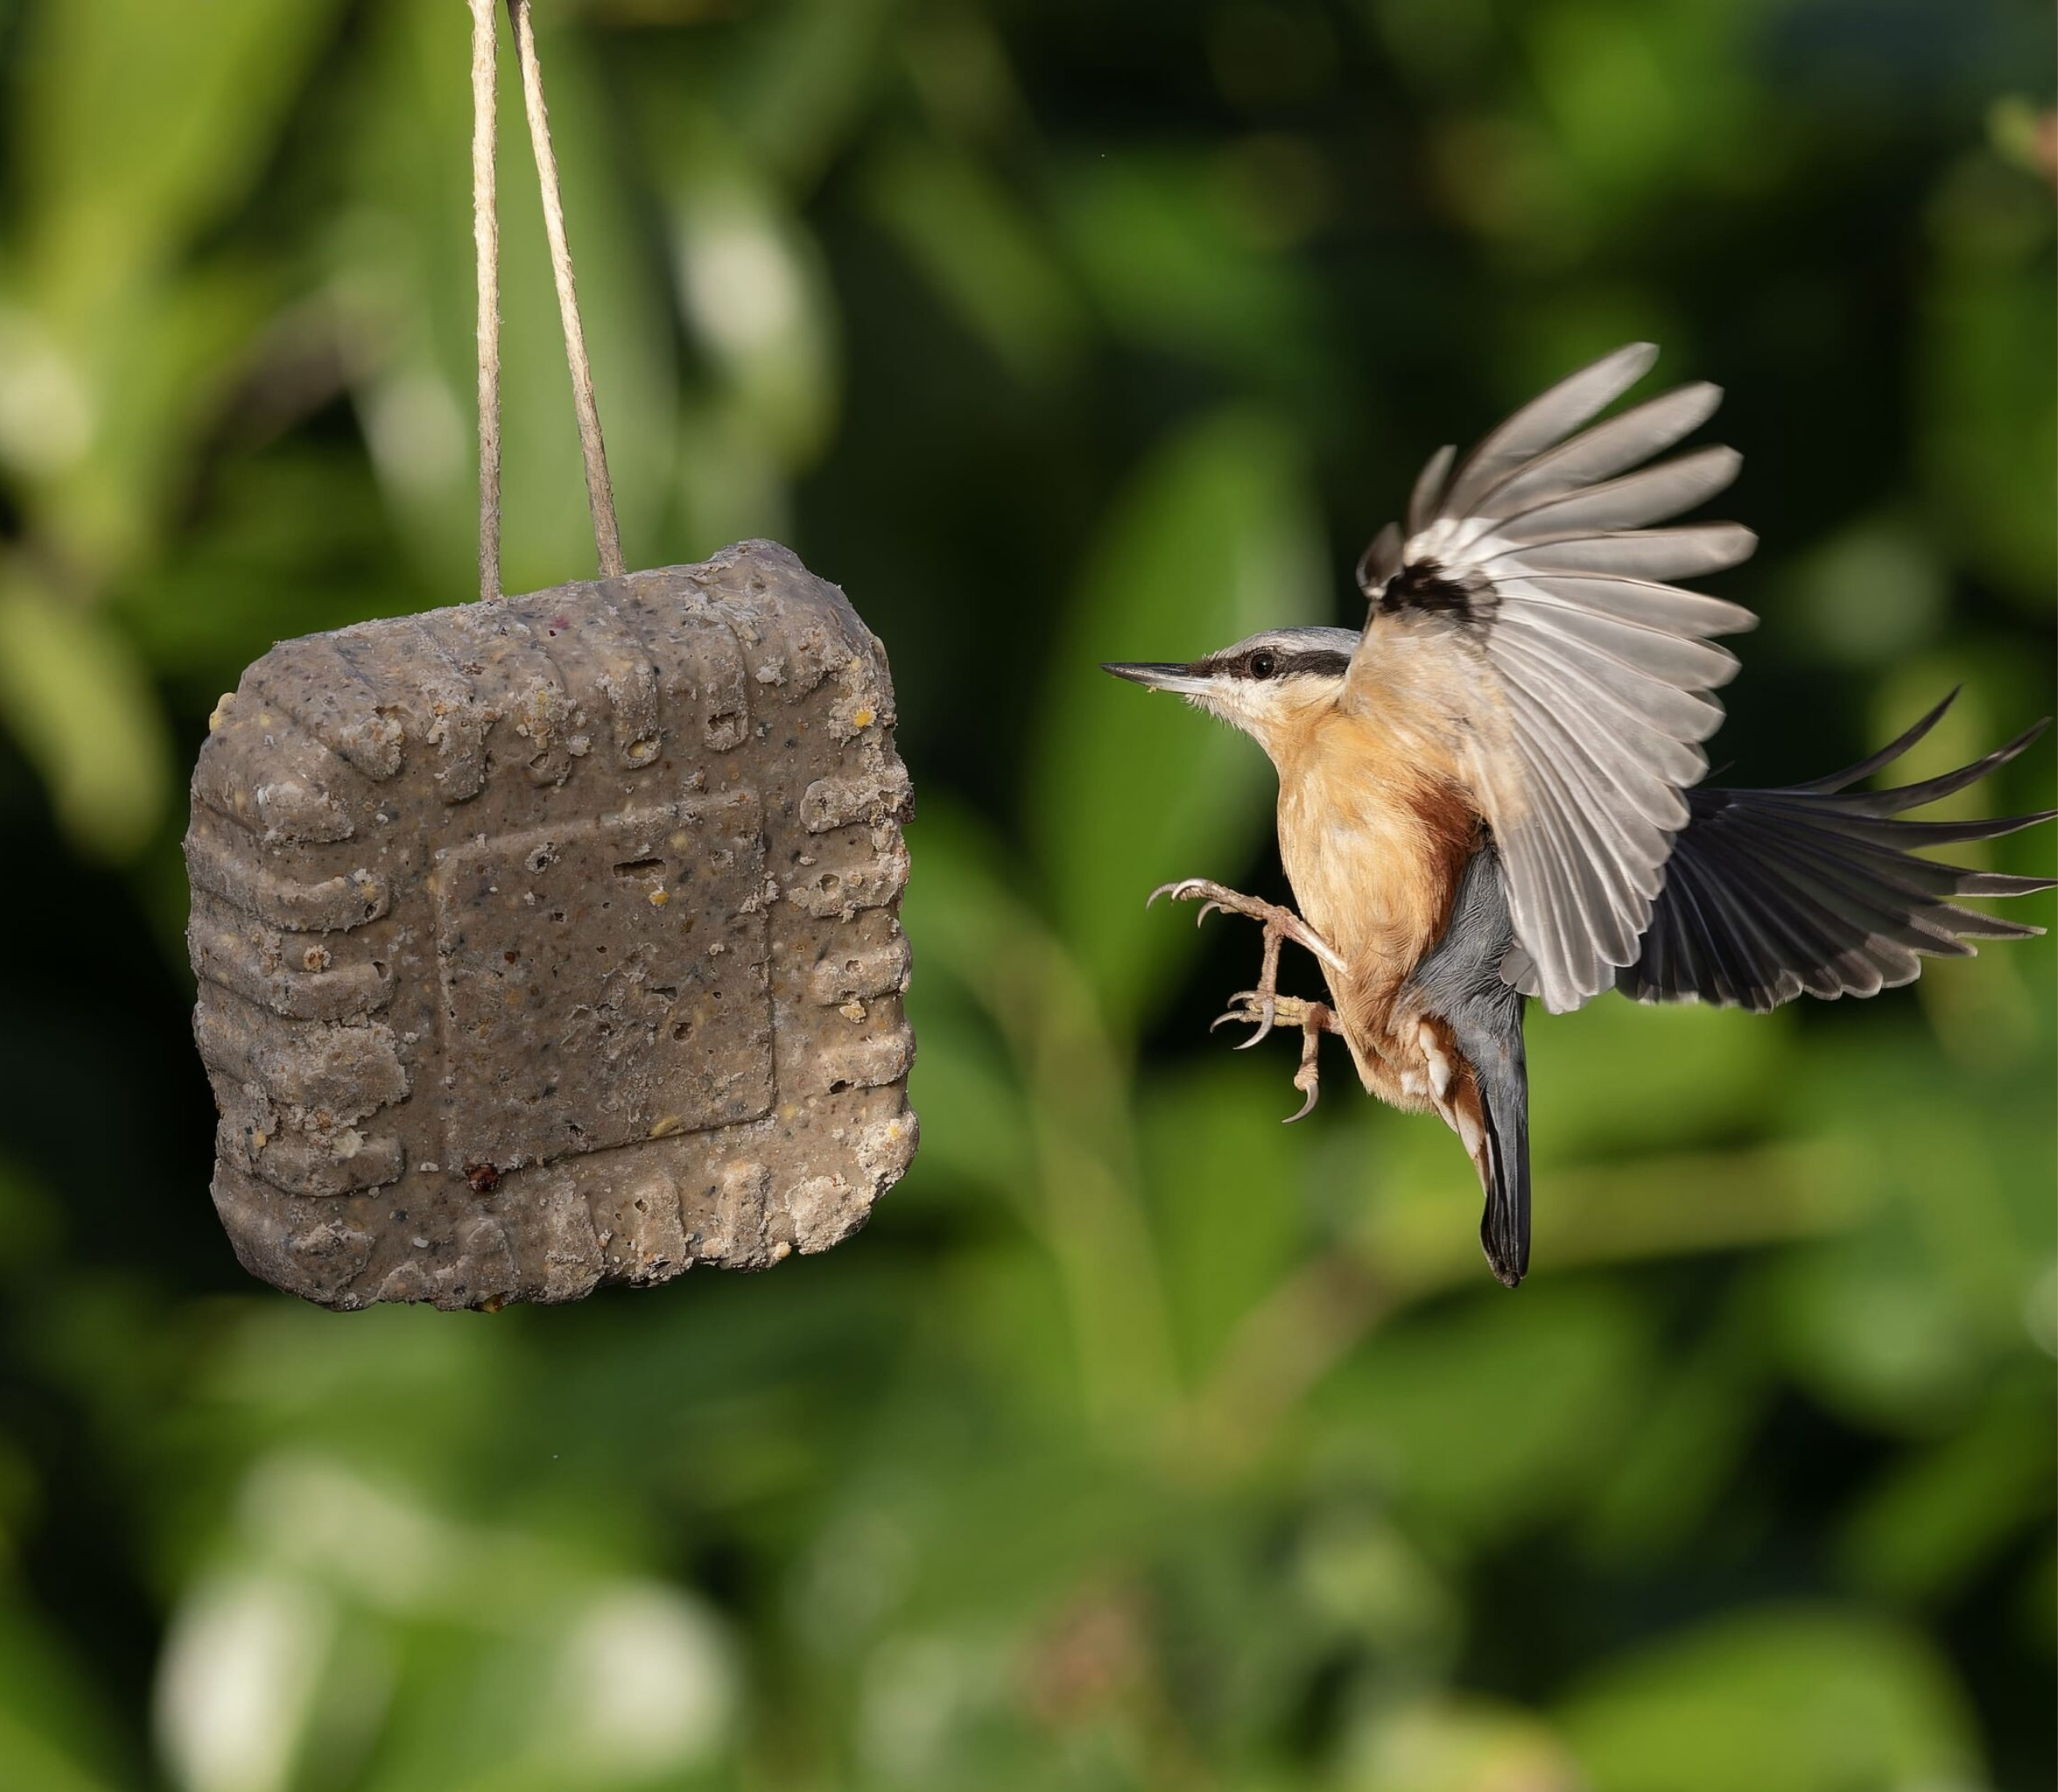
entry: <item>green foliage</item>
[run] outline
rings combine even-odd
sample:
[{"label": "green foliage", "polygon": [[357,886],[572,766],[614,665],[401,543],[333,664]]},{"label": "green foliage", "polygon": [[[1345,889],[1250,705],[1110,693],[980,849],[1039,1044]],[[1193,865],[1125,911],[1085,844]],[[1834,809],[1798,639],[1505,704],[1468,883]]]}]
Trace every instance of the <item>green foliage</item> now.
[{"label": "green foliage", "polygon": [[[1532,1023],[1538,1273],[1511,1297],[1481,1267],[1472,1172],[1437,1123],[1373,1109],[1332,1058],[1321,1109],[1289,1130],[1290,1044],[1234,1057],[1202,1031],[1257,949],[1243,923],[1142,907],[1163,880],[1273,880],[1265,768],[1246,741],[1095,664],[1194,656],[1266,624],[1354,620],[1344,571],[1437,443],[1474,432],[1581,356],[1649,333],[1672,376],[1722,379],[1765,559],[1723,586],[1762,612],[1716,752],[1740,782],[1811,776],[1857,757],[1962,680],[1967,694],[1910,775],[1959,762],[2052,707],[2053,369],[2048,14],[2023,5],[1837,6],[1812,0],[1212,0],[1183,7],[953,0],[536,0],[580,282],[630,558],[656,564],[771,531],[846,587],[891,648],[920,805],[908,900],[923,1153],[866,1235],[823,1258],[549,1310],[324,1315],[256,1290],[230,1262],[205,1196],[211,1120],[188,1035],[174,776],[239,668],[276,638],[465,598],[474,581],[465,8],[409,0],[24,0],[0,10],[10,187],[0,219],[0,919],[13,956],[0,987],[0,1786],[33,1792],[1166,1788],[1178,1792],[1923,1792],[2048,1785],[2058,1231],[2052,1208],[2052,945],[1934,965],[1915,990],[1766,1019],[1617,1003]],[[511,84],[502,93],[509,582],[581,576],[592,553],[527,144]],[[2048,746],[1960,805],[2050,802]],[[1979,862],[2048,869],[2048,837],[2023,834]]]},{"label": "green foliage", "polygon": [[1597,1792],[1719,1792],[1745,1783],[1785,1792],[1839,1785],[1910,1789],[1964,1783],[1975,1769],[1965,1712],[1939,1665],[1915,1639],[1891,1626],[1830,1612],[1777,1608],[1730,1615],[1654,1650],[1575,1696],[1565,1712],[1565,1726]]}]

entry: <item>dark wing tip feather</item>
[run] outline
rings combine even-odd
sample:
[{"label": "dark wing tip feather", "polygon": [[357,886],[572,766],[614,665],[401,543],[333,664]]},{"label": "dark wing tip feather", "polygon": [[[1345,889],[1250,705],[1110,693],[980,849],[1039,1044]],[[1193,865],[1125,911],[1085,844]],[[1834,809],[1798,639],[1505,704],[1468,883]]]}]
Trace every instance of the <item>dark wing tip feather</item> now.
[{"label": "dark wing tip feather", "polygon": [[1958,906],[1959,897],[2011,897],[2058,887],[2058,880],[1975,871],[1918,857],[1911,848],[1997,836],[2058,818],[2058,810],[1955,822],[1899,819],[1899,812],[1959,790],[2019,754],[2042,733],[2041,722],[1997,752],[1940,777],[1886,792],[1849,793],[1848,785],[1891,762],[1931,729],[1957,695],[1955,691],[1897,740],[1856,765],[1813,782],[1765,791],[1697,789],[1689,794],[1691,822],[1679,835],[1638,958],[1617,977],[1617,987],[1642,1000],[1703,999],[1724,1005],[1770,1007],[1804,992],[1825,997],[1868,994],[1913,980],[1923,956],[1972,956],[1975,941],[2027,937],[2042,930]]},{"label": "dark wing tip feather", "polygon": [[2058,879],[1993,872],[1965,871],[1959,874],[1956,894],[1982,897],[2004,897],[2038,893],[2058,888]]},{"label": "dark wing tip feather", "polygon": [[1937,801],[1971,785],[2020,755],[2041,736],[2048,724],[2048,718],[2040,720],[2004,746],[1961,768],[1917,783],[1844,799],[1847,802],[1863,805],[1871,814],[1892,814]]},{"label": "dark wing tip feather", "polygon": [[1839,791],[1870,776],[1895,761],[1928,734],[1960,695],[1962,686],[1955,686],[1932,709],[1892,742],[1855,764],[1817,779],[1782,788],[1796,792],[1828,793]]},{"label": "dark wing tip feather", "polygon": [[1897,818],[1875,818],[1867,810],[1846,809],[1838,818],[1851,832],[1890,845],[1897,842],[1909,846],[1949,844],[1999,838],[2058,818],[2058,810],[2048,810],[2017,816],[1977,818],[1962,821],[1916,821]]}]

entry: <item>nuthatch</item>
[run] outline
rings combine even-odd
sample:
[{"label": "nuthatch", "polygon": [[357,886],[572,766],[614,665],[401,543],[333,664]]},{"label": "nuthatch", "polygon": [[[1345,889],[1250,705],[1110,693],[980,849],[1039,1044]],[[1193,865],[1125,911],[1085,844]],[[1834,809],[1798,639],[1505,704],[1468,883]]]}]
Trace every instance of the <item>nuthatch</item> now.
[{"label": "nuthatch", "polygon": [[[1636,999],[1770,1009],[1799,994],[1864,996],[1914,979],[1924,954],[1970,956],[1974,941],[2040,932],[1958,905],[1956,899],[2041,892],[2058,880],[1962,869],[1916,856],[1908,848],[1999,836],[2058,813],[1967,822],[1910,822],[1895,816],[1962,789],[2027,748],[2043,724],[1970,766],[1898,789],[1850,791],[1926,734],[1950,698],[1885,748],[1836,774],[1771,791],[1700,788],[1733,656],[1706,639],[1754,626],[1750,611],[1665,581],[1718,571],[1748,558],[1756,538],[1733,523],[1652,528],[1728,486],[1740,457],[1713,446],[1630,472],[1707,419],[1720,394],[1705,383],[1679,388],[1572,434],[1648,370],[1656,349],[1632,344],[1574,374],[1517,412],[1460,461],[1445,447],[1416,482],[1405,531],[1389,524],[1357,568],[1370,611],[1363,629],[1294,628],[1264,633],[1189,664],[1109,664],[1114,675],[1177,694],[1254,737],[1278,771],[1277,843],[1300,914],[1195,878],[1154,892],[1248,916],[1265,929],[1261,976],[1221,1019],[1302,1031],[1301,1117],[1315,1102],[1320,1035],[1340,1034],[1367,1092],[1406,1111],[1436,1110],[1465,1143],[1486,1192],[1481,1237],[1493,1273],[1512,1288],[1527,1271],[1530,1208],[1523,1008],[1532,995],[1554,1013],[1576,1008],[1610,984]],[[1318,959],[1331,1000],[1308,1002],[1277,993],[1278,954],[1290,940]]]}]

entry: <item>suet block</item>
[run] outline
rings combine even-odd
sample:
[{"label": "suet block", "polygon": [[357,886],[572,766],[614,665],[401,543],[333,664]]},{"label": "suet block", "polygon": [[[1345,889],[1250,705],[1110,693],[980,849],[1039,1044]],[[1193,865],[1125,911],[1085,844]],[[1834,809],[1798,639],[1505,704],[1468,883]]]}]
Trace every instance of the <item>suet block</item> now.
[{"label": "suet block", "polygon": [[359,625],[281,644],[252,665],[215,714],[192,782],[191,959],[199,986],[195,1030],[220,1110],[213,1199],[241,1262],[277,1286],[337,1309],[399,1299],[458,1308],[578,1298],[603,1281],[659,1282],[697,1263],[751,1269],[838,1242],[907,1167],[917,1139],[904,1086],[914,1044],[901,1007],[910,955],[896,917],[908,863],[900,824],[910,809],[886,654],[842,595],[774,543],[753,542],[706,561]]}]

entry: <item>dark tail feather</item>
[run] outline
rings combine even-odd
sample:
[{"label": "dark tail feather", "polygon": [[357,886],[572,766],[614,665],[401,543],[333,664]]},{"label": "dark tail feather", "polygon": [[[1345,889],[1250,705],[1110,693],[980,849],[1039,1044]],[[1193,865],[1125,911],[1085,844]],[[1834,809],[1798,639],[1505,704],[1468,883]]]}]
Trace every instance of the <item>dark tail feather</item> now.
[{"label": "dark tail feather", "polygon": [[1503,1048],[1498,1062],[1482,1063],[1480,1056],[1466,1047],[1465,1029],[1459,1029],[1459,1041],[1472,1063],[1480,1094],[1485,1138],[1479,1160],[1486,1198],[1479,1236],[1494,1275],[1510,1289],[1518,1286],[1527,1272],[1531,1231],[1531,1184],[1527,1131],[1527,1093],[1519,1010],[1511,1031],[1499,1040],[1476,1042],[1490,1055],[1496,1044]]},{"label": "dark tail feather", "polygon": [[2053,880],[1957,867],[1916,856],[1925,847],[1993,838],[2052,819],[2053,813],[1954,822],[1909,822],[1900,813],[1962,789],[2022,752],[2044,730],[2041,723],[1999,750],[1957,770],[1901,788],[1855,793],[1847,786],[1890,764],[1929,731],[1949,703],[1949,697],[1893,743],[1855,765],[1822,778],[1773,790],[1690,789],[1690,822],[1677,837],[1637,962],[1617,972],[1617,987],[1642,1001],[1695,999],[1765,1010],[1801,994],[1863,996],[1913,980],[1925,955],[1970,956],[1974,940],[2027,937],[2040,929],[1962,907],[1961,897],[2017,896],[2053,888]]},{"label": "dark tail feather", "polygon": [[[1496,852],[1489,842],[1477,849],[1461,880],[1444,934],[1413,973],[1409,985],[1425,1013],[1446,1023],[1476,1089],[1479,1139],[1473,1156],[1486,1196],[1480,1237],[1493,1273],[1507,1286],[1515,1287],[1527,1272],[1530,1237],[1531,1191],[1527,1132],[1527,1090],[1523,1027],[1525,999],[1501,974],[1500,966],[1515,943],[1504,881]],[[1466,1095],[1461,1085],[1453,1090],[1462,1117]]]}]

